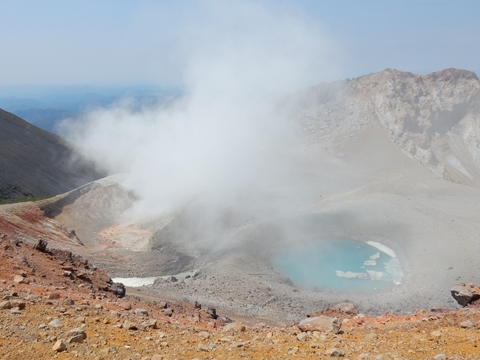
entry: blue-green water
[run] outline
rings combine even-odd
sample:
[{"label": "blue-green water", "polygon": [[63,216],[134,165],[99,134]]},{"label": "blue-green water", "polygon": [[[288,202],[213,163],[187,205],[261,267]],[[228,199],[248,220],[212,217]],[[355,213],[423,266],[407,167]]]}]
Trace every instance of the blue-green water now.
[{"label": "blue-green water", "polygon": [[369,292],[389,288],[399,281],[403,274],[397,259],[390,256],[374,247],[362,242],[346,240],[334,240],[330,241],[319,241],[306,243],[285,248],[277,252],[272,258],[272,264],[275,270],[289,277],[294,284],[307,287],[314,287],[324,290],[330,289],[340,292]]}]

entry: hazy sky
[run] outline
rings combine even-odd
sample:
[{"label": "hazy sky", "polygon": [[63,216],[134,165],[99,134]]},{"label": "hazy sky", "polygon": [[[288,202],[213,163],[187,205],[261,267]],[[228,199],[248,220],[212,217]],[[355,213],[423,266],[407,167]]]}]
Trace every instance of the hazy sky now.
[{"label": "hazy sky", "polygon": [[260,26],[262,34],[282,32],[282,23],[286,17],[309,29],[318,39],[319,58],[318,69],[312,69],[312,85],[320,81],[359,76],[389,68],[425,73],[448,67],[457,67],[480,72],[480,0],[388,0],[360,0],[231,1],[214,1],[68,0],[0,0],[1,19],[0,24],[0,85],[28,84],[49,85],[85,84],[94,85],[136,85],[141,84],[170,85],[184,82],[192,56],[200,51],[217,52],[217,34],[222,34],[222,42],[230,33],[233,40],[242,34],[254,38]]}]

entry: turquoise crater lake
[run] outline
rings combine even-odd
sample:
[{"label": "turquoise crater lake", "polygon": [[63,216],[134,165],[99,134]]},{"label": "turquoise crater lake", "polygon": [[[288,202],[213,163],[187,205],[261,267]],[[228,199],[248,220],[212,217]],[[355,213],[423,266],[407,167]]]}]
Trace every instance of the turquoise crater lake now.
[{"label": "turquoise crater lake", "polygon": [[315,287],[324,291],[329,289],[339,292],[369,292],[391,288],[396,284],[400,284],[403,272],[395,253],[387,247],[377,242],[364,242],[348,240],[331,240],[329,241],[314,241],[283,248],[272,256],[271,261],[273,268],[286,276],[296,285],[307,287]]}]

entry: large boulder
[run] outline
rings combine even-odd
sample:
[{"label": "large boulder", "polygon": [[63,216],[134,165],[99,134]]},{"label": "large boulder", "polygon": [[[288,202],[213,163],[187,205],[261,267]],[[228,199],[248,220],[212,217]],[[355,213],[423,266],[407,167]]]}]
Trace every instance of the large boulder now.
[{"label": "large boulder", "polygon": [[223,331],[228,332],[236,333],[245,332],[246,330],[246,329],[245,325],[241,322],[233,322],[224,326]]},{"label": "large boulder", "polygon": [[125,297],[126,291],[124,284],[120,283],[115,283],[115,282],[110,285],[110,291],[112,291],[117,297],[121,298]]},{"label": "large boulder", "polygon": [[54,345],[52,348],[53,351],[60,352],[64,351],[68,348],[67,347],[65,343],[64,340],[58,340]]},{"label": "large boulder", "polygon": [[313,331],[328,332],[330,331],[336,334],[340,331],[341,323],[340,319],[321,315],[316,317],[310,317],[303,320],[297,325],[300,330],[304,332],[309,331]]},{"label": "large boulder", "polygon": [[[61,339],[68,339],[67,343],[76,342],[81,342],[88,337],[84,329],[80,327],[78,327],[70,330],[59,335],[58,338]],[[81,339],[81,341],[78,340]]]},{"label": "large boulder", "polygon": [[454,286],[451,290],[451,294],[460,306],[465,306],[479,299],[480,299],[480,287],[472,283],[468,284],[462,283]]}]

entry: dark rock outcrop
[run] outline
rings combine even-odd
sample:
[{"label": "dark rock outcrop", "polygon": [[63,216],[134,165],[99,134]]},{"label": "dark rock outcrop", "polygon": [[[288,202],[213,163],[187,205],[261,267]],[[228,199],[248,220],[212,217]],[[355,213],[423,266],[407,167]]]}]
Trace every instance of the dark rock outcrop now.
[{"label": "dark rock outcrop", "polygon": [[33,247],[34,249],[38,251],[45,252],[47,251],[48,242],[46,240],[42,239],[38,239],[38,240],[34,246]]},{"label": "dark rock outcrop", "polygon": [[124,284],[120,283],[112,283],[110,286],[110,291],[116,295],[117,297],[121,298],[125,297],[126,290]]}]

